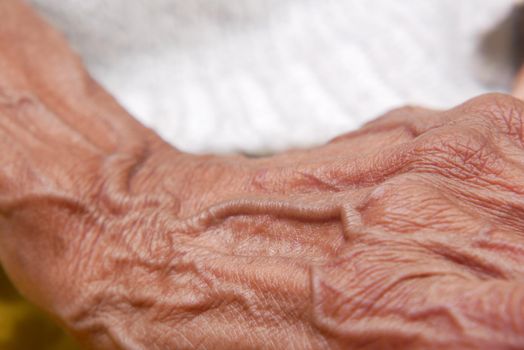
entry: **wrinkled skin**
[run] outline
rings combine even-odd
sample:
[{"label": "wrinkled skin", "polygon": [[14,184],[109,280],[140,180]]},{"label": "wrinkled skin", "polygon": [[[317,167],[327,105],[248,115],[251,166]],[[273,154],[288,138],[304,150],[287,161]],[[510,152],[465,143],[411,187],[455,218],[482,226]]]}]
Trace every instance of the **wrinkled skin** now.
[{"label": "wrinkled skin", "polygon": [[63,38],[41,21],[27,6],[15,0],[1,0],[0,13],[0,260],[17,287],[32,301],[47,311],[89,347],[99,349],[382,349],[457,348],[516,349],[524,346],[524,102],[505,95],[485,95],[445,112],[410,107],[398,109],[321,147],[257,159],[188,155],[174,149],[135,121],[86,74],[78,58],[70,52]]}]

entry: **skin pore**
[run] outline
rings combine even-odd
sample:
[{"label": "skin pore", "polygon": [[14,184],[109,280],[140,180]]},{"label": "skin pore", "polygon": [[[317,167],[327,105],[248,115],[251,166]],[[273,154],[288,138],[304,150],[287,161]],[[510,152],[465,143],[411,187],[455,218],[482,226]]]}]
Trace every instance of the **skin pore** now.
[{"label": "skin pore", "polygon": [[446,112],[413,107],[397,109],[355,131],[319,147],[255,159],[238,156],[191,155],[176,150],[131,117],[86,72],[80,60],[68,47],[66,41],[20,0],[0,1],[0,150],[0,260],[15,285],[28,298],[51,315],[90,349],[425,349],[429,348],[518,349],[524,345],[524,132],[524,103],[510,96],[495,94],[480,96]]}]

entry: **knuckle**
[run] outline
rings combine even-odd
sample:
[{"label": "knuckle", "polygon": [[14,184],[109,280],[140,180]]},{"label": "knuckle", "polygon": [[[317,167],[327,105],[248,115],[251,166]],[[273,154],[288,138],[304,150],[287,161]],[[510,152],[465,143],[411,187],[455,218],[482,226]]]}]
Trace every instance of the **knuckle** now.
[{"label": "knuckle", "polygon": [[479,116],[488,122],[488,124],[494,126],[499,132],[517,142],[520,146],[524,146],[524,102],[509,95],[495,93],[484,95],[471,100],[464,105],[465,111],[469,114]]},{"label": "knuckle", "polygon": [[461,180],[477,180],[487,175],[495,175],[499,173],[501,166],[499,157],[489,138],[481,131],[471,128],[467,129],[465,128],[456,133],[443,132],[424,139],[415,147],[411,170],[416,172],[435,173],[449,178],[453,178]]}]

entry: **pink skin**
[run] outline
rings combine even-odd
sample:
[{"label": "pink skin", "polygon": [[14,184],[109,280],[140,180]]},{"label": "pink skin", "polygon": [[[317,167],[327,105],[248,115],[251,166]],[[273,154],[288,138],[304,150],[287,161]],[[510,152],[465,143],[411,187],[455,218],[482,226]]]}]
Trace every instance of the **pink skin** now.
[{"label": "pink skin", "polygon": [[240,157],[195,156],[178,152],[132,118],[90,78],[63,39],[20,0],[4,0],[0,2],[0,200],[0,260],[18,289],[57,320],[88,347],[98,349],[336,349],[429,348],[516,349],[524,347],[524,103],[508,96],[494,94],[478,97],[446,112],[410,107],[395,110],[358,130],[342,136],[321,147],[256,159]]}]

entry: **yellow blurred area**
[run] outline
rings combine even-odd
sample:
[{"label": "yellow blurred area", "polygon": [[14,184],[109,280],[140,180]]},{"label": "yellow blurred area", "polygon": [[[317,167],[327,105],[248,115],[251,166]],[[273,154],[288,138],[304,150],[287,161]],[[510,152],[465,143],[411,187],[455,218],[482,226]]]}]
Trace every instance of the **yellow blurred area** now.
[{"label": "yellow blurred area", "polygon": [[4,272],[0,268],[0,350],[78,350],[79,346],[44,314],[35,307],[23,299],[16,291],[9,281]]}]

